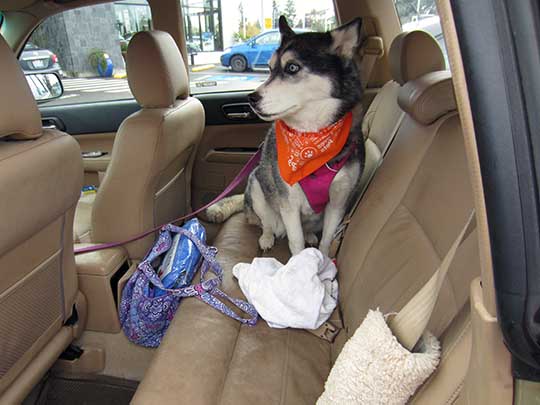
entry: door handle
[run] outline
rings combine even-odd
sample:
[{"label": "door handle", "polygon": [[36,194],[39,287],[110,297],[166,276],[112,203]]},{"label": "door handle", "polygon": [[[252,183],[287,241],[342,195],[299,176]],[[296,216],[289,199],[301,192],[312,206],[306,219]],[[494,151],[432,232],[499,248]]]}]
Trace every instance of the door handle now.
[{"label": "door handle", "polygon": [[66,129],[65,125],[64,124],[59,118],[55,117],[43,117],[42,120],[42,127],[45,129],[57,129],[61,131],[65,131]]},{"label": "door handle", "polygon": [[82,156],[85,160],[86,159],[98,158],[108,154],[108,152],[98,151],[90,151],[88,152],[82,152]]},{"label": "door handle", "polygon": [[256,116],[248,103],[234,103],[230,104],[226,104],[222,106],[222,110],[225,117],[230,120],[234,121],[247,120],[257,120],[257,116]]},{"label": "door handle", "polygon": [[225,113],[225,114],[227,118],[232,120],[245,119],[249,119],[253,118],[253,114],[250,112],[228,112],[230,113]]}]

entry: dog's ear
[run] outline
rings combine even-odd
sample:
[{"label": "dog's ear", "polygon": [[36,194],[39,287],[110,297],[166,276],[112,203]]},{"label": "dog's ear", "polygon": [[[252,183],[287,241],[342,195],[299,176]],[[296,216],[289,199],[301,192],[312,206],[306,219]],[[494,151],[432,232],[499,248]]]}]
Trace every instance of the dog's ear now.
[{"label": "dog's ear", "polygon": [[357,18],[335,29],[330,32],[333,40],[333,50],[338,54],[349,58],[353,57],[357,49],[361,43],[361,38],[362,18]]},{"label": "dog's ear", "polygon": [[294,32],[288,24],[287,20],[285,16],[281,15],[279,19],[279,32],[281,33],[282,39],[290,37],[294,35]]}]

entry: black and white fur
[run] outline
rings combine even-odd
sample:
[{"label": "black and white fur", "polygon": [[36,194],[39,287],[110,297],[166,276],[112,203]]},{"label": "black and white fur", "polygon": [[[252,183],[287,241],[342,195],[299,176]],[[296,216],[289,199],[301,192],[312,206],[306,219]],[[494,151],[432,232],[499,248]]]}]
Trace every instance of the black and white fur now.
[{"label": "black and white fur", "polygon": [[256,169],[250,174],[244,196],[234,196],[223,200],[206,210],[208,219],[215,222],[222,222],[234,213],[241,211],[243,206],[249,222],[260,225],[263,231],[258,243],[264,251],[273,247],[275,239],[287,236],[291,253],[296,254],[303,250],[306,243],[315,245],[318,240],[316,234],[323,230],[319,248],[323,253],[328,254],[333,237],[343,217],[350,198],[357,187],[364,167],[365,151],[361,130],[362,110],[359,104],[362,96],[360,75],[354,58],[361,41],[361,19],[357,19],[330,32],[295,34],[283,16],[279,20],[281,44],[270,60],[270,76],[257,90],[249,95],[249,101],[254,111],[263,119],[269,121],[281,119],[289,126],[300,131],[316,131],[337,121],[348,111],[353,111],[353,125],[346,144],[340,153],[330,164],[340,159],[354,147],[354,151],[332,182],[329,191],[330,199],[323,213],[315,215],[299,183],[291,186],[284,182],[279,172],[274,125],[266,136],[262,149],[262,158]]}]

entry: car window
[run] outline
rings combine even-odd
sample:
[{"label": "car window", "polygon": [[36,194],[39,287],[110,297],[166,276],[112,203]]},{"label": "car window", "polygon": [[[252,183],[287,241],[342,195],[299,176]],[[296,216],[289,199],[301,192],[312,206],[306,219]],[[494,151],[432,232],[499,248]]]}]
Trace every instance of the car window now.
[{"label": "car window", "polygon": [[46,102],[46,105],[57,105],[117,100],[133,98],[126,77],[125,53],[130,39],[136,32],[152,29],[151,12],[146,0],[125,0],[68,10],[48,18],[34,31],[19,57],[20,66],[27,76],[38,73],[55,73],[60,77],[64,88],[64,93],[60,98]]},{"label": "car window", "polygon": [[280,36],[279,32],[272,32],[274,33],[265,34],[255,40],[256,44],[261,45],[279,45],[280,40]]},{"label": "car window", "polygon": [[422,30],[429,32],[438,42],[443,52],[447,68],[448,66],[448,61],[446,45],[444,39],[435,0],[395,0],[396,10],[400,20],[403,31]]},{"label": "car window", "polygon": [[[280,37],[277,27],[279,16],[285,14],[291,26],[298,32],[304,31],[325,31],[336,27],[336,20],[333,0],[267,0],[263,1],[247,0],[179,0],[181,3],[184,27],[189,56],[190,88],[192,94],[217,92],[253,90],[266,80],[269,73],[267,65],[272,54],[279,45]],[[263,34],[254,43],[253,39],[261,33]]]}]

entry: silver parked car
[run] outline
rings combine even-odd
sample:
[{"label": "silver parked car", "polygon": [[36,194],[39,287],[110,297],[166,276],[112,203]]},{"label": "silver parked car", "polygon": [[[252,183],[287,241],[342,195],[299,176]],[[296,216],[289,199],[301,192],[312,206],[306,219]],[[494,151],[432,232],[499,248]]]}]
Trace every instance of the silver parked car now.
[{"label": "silver parked car", "polygon": [[47,49],[43,49],[32,43],[28,42],[25,46],[19,58],[19,63],[25,74],[32,73],[56,73],[59,77],[63,77],[63,72],[56,54]]}]

